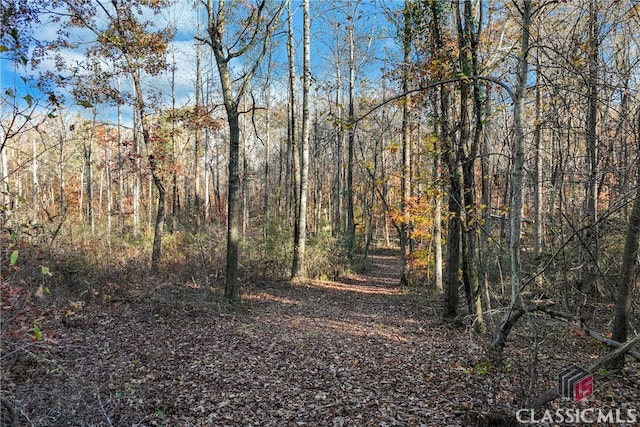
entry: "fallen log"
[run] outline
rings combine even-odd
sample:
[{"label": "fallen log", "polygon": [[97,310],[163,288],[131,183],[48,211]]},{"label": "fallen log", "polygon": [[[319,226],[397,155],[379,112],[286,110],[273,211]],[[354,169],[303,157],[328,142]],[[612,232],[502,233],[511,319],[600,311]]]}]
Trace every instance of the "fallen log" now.
[{"label": "fallen log", "polygon": [[[605,337],[600,333],[592,329],[584,323],[584,319],[578,317],[570,314],[550,309],[542,308],[541,310],[555,318],[560,318],[577,323],[582,330],[588,335],[609,347],[618,348],[623,345],[622,343]],[[640,352],[630,349],[625,353],[633,357],[640,363]]]}]

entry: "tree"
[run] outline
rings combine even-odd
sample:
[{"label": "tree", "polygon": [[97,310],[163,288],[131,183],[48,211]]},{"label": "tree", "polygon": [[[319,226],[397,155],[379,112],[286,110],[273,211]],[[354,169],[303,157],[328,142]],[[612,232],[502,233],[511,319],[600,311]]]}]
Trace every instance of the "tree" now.
[{"label": "tree", "polygon": [[309,115],[310,101],[309,93],[310,91],[310,33],[309,0],[303,0],[303,39],[304,37],[303,50],[304,61],[303,70],[303,100],[302,123],[302,136],[300,144],[300,184],[298,206],[296,214],[296,225],[295,229],[297,233],[295,237],[293,258],[292,277],[295,281],[304,278],[304,267],[306,239],[306,230],[308,195],[309,157],[310,119]]},{"label": "tree", "polygon": [[354,123],[355,113],[355,95],[356,73],[355,50],[355,41],[354,26],[355,14],[359,5],[359,0],[353,10],[353,15],[348,16],[347,30],[348,48],[349,55],[348,62],[349,71],[348,76],[348,108],[347,119],[350,124],[347,130],[348,135],[347,140],[347,170],[346,185],[345,189],[347,198],[347,204],[346,208],[347,212],[346,229],[347,250],[350,254],[355,246],[356,228],[354,207],[354,173],[355,151],[355,141],[356,127]]},{"label": "tree", "polygon": [[[640,238],[640,109],[636,114],[636,149],[638,150],[636,156],[636,192],[632,210],[628,221],[627,230],[620,276],[618,280],[616,296],[615,313],[612,330],[612,339],[620,343],[626,342],[627,338],[631,316],[631,306],[632,302],[631,293],[634,281],[638,250],[638,241]],[[615,362],[619,365],[624,365],[624,356],[622,356]]]},{"label": "tree", "polygon": [[[229,162],[227,220],[227,244],[225,289],[224,298],[230,302],[237,302],[241,299],[238,283],[239,242],[239,167],[240,141],[239,106],[257,70],[269,47],[269,41],[284,7],[283,3],[273,8],[264,0],[251,4],[246,15],[236,20],[244,25],[234,34],[229,34],[232,29],[228,20],[235,12],[240,13],[240,3],[220,1],[215,5],[213,0],[207,0],[206,7],[208,16],[207,29],[208,38],[204,40],[212,49],[216,62],[229,129]],[[232,61],[241,57],[246,60],[242,73],[236,78],[232,77]],[[255,57],[248,57],[251,52]]]},{"label": "tree", "polygon": [[60,0],[61,5],[66,7],[69,17],[69,25],[88,29],[96,35],[96,43],[86,53],[91,57],[102,57],[112,61],[114,68],[130,75],[133,86],[134,111],[138,118],[143,140],[149,153],[148,160],[154,184],[158,193],[158,204],[154,229],[154,237],[151,261],[152,268],[156,268],[161,256],[161,246],[165,213],[166,189],[159,169],[162,160],[158,154],[154,155],[154,147],[159,141],[152,134],[142,77],[143,72],[153,75],[157,75],[166,68],[166,54],[168,42],[173,36],[173,29],[169,26],[155,30],[155,24],[148,20],[144,21],[139,19],[144,9],[157,14],[170,3],[166,0],[150,2],[143,0],[126,1],[114,0],[108,3],[101,0],[86,0],[78,1]]},{"label": "tree", "polygon": [[530,48],[530,29],[533,12],[531,0],[523,0],[522,4],[516,6],[521,15],[521,39],[517,62],[516,85],[512,95],[513,104],[513,154],[511,175],[512,189],[510,212],[510,227],[509,252],[511,263],[511,298],[509,307],[494,334],[488,349],[496,359],[501,359],[508,334],[515,323],[524,312],[524,302],[522,296],[522,283],[521,242],[522,208],[524,167],[524,134],[523,125],[524,103],[526,95],[529,64],[528,60]]},{"label": "tree", "polygon": [[[469,81],[464,76],[477,76],[479,71],[478,60],[478,49],[482,18],[482,8],[478,7],[477,17],[474,11],[470,0],[465,0],[462,4],[456,6],[456,19],[458,30],[458,51],[462,80],[460,84],[460,122],[458,126],[460,133],[458,144],[459,160],[461,164],[463,186],[462,191],[462,198],[464,210],[464,220],[462,234],[462,274],[467,299],[468,311],[476,316],[475,326],[477,330],[482,331],[484,327],[482,312],[481,294],[477,268],[479,264],[478,249],[478,226],[481,213],[476,201],[475,167],[482,133],[483,109],[482,100],[483,96],[481,86],[477,80]],[[468,102],[472,102],[473,120],[469,111]],[[460,5],[464,13],[460,14]]]},{"label": "tree", "polygon": [[[411,240],[410,225],[411,220],[408,205],[411,195],[411,139],[409,126],[410,114],[410,96],[406,95],[403,100],[402,109],[402,151],[401,180],[401,205],[402,219],[400,229],[400,249],[403,267],[400,279],[400,284],[404,286],[409,284],[408,273],[408,267],[410,252],[410,238]],[[408,93],[410,77],[409,65],[411,60],[411,40],[412,36],[411,31],[409,2],[406,0],[403,13],[404,18],[402,42],[404,65],[402,73],[402,89],[404,93]]]}]

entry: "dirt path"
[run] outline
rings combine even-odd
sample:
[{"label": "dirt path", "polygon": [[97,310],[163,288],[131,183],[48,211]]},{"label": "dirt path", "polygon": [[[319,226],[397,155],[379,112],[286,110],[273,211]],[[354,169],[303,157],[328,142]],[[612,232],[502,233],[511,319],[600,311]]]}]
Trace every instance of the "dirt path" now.
[{"label": "dirt path", "polygon": [[152,289],[143,301],[118,300],[105,306],[85,307],[83,312],[66,319],[58,347],[26,359],[21,369],[5,377],[4,388],[28,421],[25,425],[46,426],[464,426],[466,412],[516,406],[521,369],[526,376],[526,368],[512,363],[509,372],[487,368],[482,371],[484,338],[439,322],[433,307],[422,296],[397,287],[400,260],[391,256],[375,256],[370,271],[335,281],[313,281],[303,285],[260,286],[245,290],[243,307],[232,312],[206,300],[202,290],[181,288],[179,297],[169,292],[177,287]]}]

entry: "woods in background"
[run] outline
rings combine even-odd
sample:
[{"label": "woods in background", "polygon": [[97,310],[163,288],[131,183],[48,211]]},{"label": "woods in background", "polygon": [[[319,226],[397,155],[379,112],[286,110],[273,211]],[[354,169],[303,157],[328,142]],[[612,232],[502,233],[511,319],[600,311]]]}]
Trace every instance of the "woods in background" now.
[{"label": "woods in background", "polygon": [[[631,329],[633,302],[638,300],[635,272],[640,221],[640,120],[638,79],[640,7],[635,1],[436,1],[374,2],[357,0],[224,2],[102,1],[3,1],[1,142],[3,257],[5,271],[18,240],[48,248],[51,259],[77,251],[82,257],[86,242],[106,241],[115,249],[136,242],[155,269],[185,262],[169,241],[202,245],[194,258],[209,286],[224,287],[227,301],[241,300],[241,279],[258,274],[278,279],[331,277],[376,248],[400,247],[404,266],[400,283],[443,291],[442,317],[453,319],[470,314],[477,330],[493,329],[492,349],[501,354],[512,325],[541,299],[552,299],[566,311],[580,317],[595,300],[615,302],[613,339],[623,343]],[[495,308],[505,308],[502,319],[486,317]]]}]

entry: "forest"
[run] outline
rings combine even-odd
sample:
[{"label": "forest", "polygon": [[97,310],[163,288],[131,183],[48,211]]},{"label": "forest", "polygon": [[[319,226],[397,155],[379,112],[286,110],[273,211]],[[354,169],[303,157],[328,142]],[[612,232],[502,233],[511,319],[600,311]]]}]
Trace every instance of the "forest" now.
[{"label": "forest", "polygon": [[637,266],[640,220],[640,1],[626,0],[1,0],[0,63],[0,426],[400,426],[635,425],[640,419],[640,289]]}]

